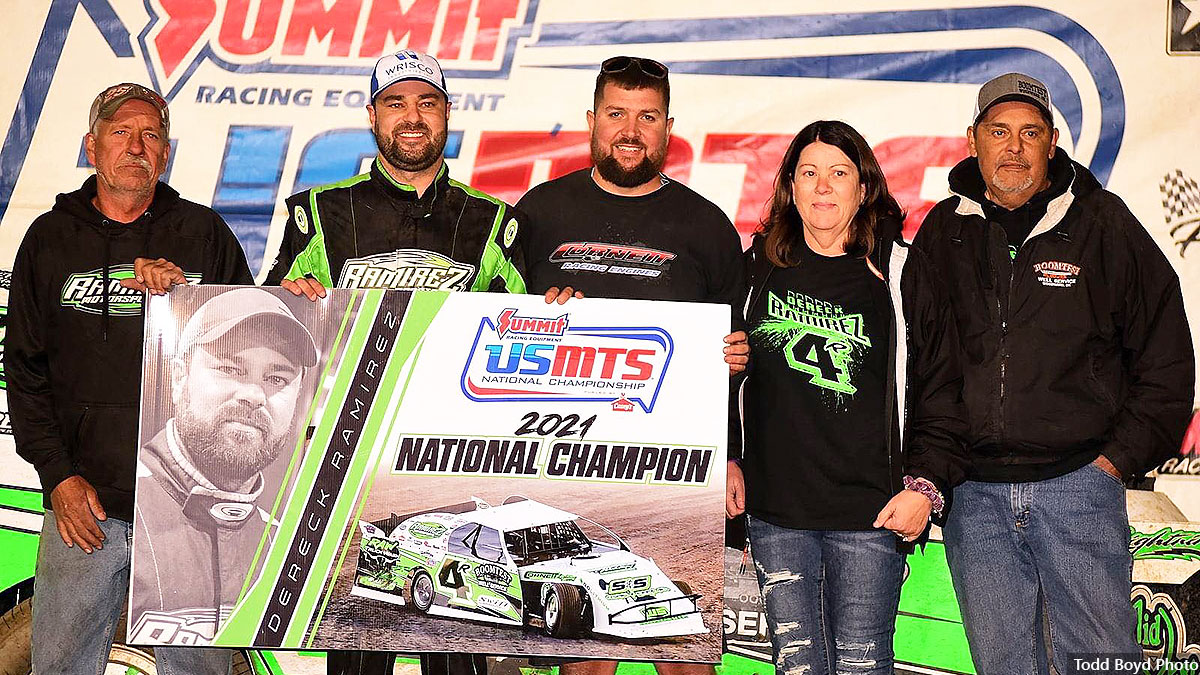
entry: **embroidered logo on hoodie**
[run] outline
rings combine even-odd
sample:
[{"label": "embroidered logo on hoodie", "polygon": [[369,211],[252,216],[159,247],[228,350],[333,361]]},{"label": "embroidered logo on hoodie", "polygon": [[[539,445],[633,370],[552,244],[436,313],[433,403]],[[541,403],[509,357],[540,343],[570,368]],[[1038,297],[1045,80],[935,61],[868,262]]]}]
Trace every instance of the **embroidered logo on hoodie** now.
[{"label": "embroidered logo on hoodie", "polygon": [[1055,288],[1070,288],[1074,286],[1081,271],[1080,267],[1071,263],[1056,261],[1046,261],[1035,264],[1033,269],[1037,275],[1038,280],[1043,286]]},{"label": "embroidered logo on hoodie", "polygon": [[[63,286],[60,301],[61,305],[91,314],[103,314],[105,292],[103,267],[89,271],[70,274]],[[133,264],[110,266],[107,291],[108,299],[108,312],[110,316],[132,316],[139,315],[142,307],[143,292],[123,287],[120,281],[134,277]],[[190,283],[200,283],[201,274],[184,274]]]}]

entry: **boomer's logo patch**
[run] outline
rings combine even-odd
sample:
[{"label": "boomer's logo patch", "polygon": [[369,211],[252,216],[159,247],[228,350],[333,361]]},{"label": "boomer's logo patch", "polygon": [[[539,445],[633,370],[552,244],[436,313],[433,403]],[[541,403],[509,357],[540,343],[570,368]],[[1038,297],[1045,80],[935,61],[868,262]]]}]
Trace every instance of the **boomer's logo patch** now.
[{"label": "boomer's logo patch", "polygon": [[418,249],[403,249],[395,251],[348,260],[343,267],[337,286],[343,288],[461,291],[466,291],[475,271],[475,266],[459,262],[435,252]]},{"label": "boomer's logo patch", "polygon": [[483,317],[462,374],[461,387],[465,397],[475,401],[592,401],[608,403],[623,400],[637,405],[647,413],[652,411],[673,352],[673,339],[665,329],[654,327],[574,326],[568,314],[552,317],[517,317],[514,310],[505,310],[497,318]]},{"label": "boomer's logo patch", "polygon": [[1044,261],[1034,265],[1034,270],[1038,280],[1043,286],[1055,288],[1072,288],[1076,283],[1082,268],[1071,263],[1056,261]]}]

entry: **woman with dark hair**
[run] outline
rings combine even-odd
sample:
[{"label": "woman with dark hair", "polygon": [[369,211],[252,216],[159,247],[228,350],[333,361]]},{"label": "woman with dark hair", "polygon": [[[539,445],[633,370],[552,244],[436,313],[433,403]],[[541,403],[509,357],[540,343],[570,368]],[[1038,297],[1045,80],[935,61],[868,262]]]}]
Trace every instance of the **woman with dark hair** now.
[{"label": "woman with dark hair", "polygon": [[906,552],[925,534],[932,515],[943,512],[945,496],[964,476],[961,378],[952,313],[924,257],[900,238],[903,215],[869,146],[858,132],[844,122],[820,121],[805,127],[792,142],[779,169],[769,213],[747,256],[749,291],[743,308],[755,362],[742,387],[744,458],[729,461],[727,508],[730,517],[746,510],[751,550],[762,588],[777,672],[833,673],[892,673],[892,644]]}]

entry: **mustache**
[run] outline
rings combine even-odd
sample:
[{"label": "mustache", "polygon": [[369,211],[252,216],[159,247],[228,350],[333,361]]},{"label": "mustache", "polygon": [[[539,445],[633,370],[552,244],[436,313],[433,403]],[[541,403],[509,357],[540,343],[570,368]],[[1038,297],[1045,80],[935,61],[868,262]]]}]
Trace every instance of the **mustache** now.
[{"label": "mustache", "polygon": [[432,130],[427,124],[421,123],[400,122],[393,126],[392,134],[396,135],[403,132],[416,131],[424,133],[428,135],[432,135]]},{"label": "mustache", "polygon": [[136,166],[149,172],[152,168],[150,162],[146,159],[144,157],[131,155],[127,155],[126,159],[120,164],[123,166]]},{"label": "mustache", "polygon": [[1031,163],[1023,157],[1016,155],[1008,155],[1000,157],[998,164],[1004,164],[1013,163],[1018,164],[1027,169],[1031,167]]},{"label": "mustache", "polygon": [[258,407],[251,407],[239,402],[228,402],[219,407],[216,413],[215,418],[218,423],[234,422],[254,427],[266,436],[270,427],[270,421],[264,411]]},{"label": "mustache", "polygon": [[635,146],[644,150],[646,147],[644,143],[639,138],[633,137],[621,137],[616,139],[610,144],[611,146],[620,145],[628,145]]}]

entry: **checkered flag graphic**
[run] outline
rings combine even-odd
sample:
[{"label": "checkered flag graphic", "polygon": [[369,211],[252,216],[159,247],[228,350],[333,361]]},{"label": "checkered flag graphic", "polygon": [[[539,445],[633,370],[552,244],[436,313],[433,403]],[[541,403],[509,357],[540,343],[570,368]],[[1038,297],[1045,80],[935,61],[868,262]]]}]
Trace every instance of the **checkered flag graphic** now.
[{"label": "checkered flag graphic", "polygon": [[1180,250],[1180,256],[1184,255],[1188,246],[1200,240],[1200,184],[1194,179],[1186,175],[1180,169],[1165,174],[1160,184],[1165,219],[1171,235]]}]

